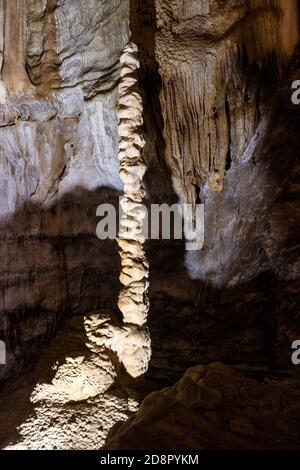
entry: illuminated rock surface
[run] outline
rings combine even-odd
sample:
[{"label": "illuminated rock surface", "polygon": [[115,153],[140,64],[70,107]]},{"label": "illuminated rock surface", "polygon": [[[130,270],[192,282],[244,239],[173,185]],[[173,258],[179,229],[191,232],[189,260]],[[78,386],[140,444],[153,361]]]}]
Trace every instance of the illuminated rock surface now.
[{"label": "illuminated rock surface", "polygon": [[123,196],[120,200],[120,206],[122,210],[118,239],[121,261],[121,268],[120,281],[122,285],[122,289],[119,295],[118,306],[122,314],[126,336],[122,340],[117,337],[114,341],[114,348],[127,371],[134,377],[138,377],[147,371],[151,355],[151,341],[147,325],[147,318],[149,311],[148,289],[149,265],[144,249],[145,239],[143,228],[143,223],[145,216],[142,204],[145,194],[142,184],[142,180],[146,170],[142,155],[145,143],[142,132],[143,118],[143,105],[138,83],[139,79],[138,73],[140,66],[138,58],[138,47],[133,43],[129,43],[121,54],[121,80],[119,86],[118,132],[120,137],[119,146],[120,176],[124,184]]}]

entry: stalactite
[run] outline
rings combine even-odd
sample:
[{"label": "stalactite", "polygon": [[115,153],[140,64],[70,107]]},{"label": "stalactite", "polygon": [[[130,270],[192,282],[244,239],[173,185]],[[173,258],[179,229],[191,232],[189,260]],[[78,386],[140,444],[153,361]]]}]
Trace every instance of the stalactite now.
[{"label": "stalactite", "polygon": [[3,20],[0,19],[0,24],[4,21],[2,30],[3,40],[3,56],[2,79],[5,83],[5,86],[10,93],[34,93],[34,89],[29,78],[25,67],[26,55],[26,50],[27,18],[27,2],[23,0],[14,0],[16,1],[5,0],[0,7],[0,13],[2,6],[3,16]]},{"label": "stalactite", "polygon": [[124,183],[124,193],[120,203],[122,213],[118,241],[122,267],[120,278],[123,287],[119,296],[119,308],[122,313],[125,326],[127,331],[132,333],[138,340],[141,355],[137,370],[130,370],[131,375],[137,376],[146,371],[150,357],[150,339],[146,324],[149,307],[149,302],[147,293],[149,284],[148,279],[149,267],[144,248],[145,237],[143,233],[143,220],[145,216],[142,204],[144,193],[142,186],[142,179],[146,169],[142,156],[142,151],[145,144],[141,128],[143,121],[143,104],[139,89],[137,72],[139,68],[139,62],[137,56],[137,46],[131,42],[125,48],[121,56],[121,81],[119,87],[119,108],[118,115],[119,123],[118,130],[120,139],[119,146],[120,175]]}]

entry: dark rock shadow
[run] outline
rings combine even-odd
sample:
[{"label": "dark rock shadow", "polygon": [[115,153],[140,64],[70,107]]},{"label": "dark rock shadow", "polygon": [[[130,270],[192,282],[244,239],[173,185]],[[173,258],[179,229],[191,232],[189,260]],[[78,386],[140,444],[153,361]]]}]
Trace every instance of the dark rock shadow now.
[{"label": "dark rock shadow", "polygon": [[12,219],[0,228],[1,257],[3,261],[0,279],[1,304],[0,325],[0,337],[7,345],[7,366],[0,366],[0,377],[7,377],[23,370],[30,369],[43,348],[56,333],[62,320],[76,314],[82,315],[100,309],[117,309],[117,302],[119,283],[120,262],[116,240],[99,240],[96,235],[96,226],[100,218],[96,218],[96,209],[100,204],[109,202],[114,205],[118,214],[119,193],[109,188],[100,188],[92,193],[77,187],[72,193],[64,195],[48,209],[39,204],[29,203],[19,209]]},{"label": "dark rock shadow", "polygon": [[[151,334],[153,353],[146,379],[166,381],[172,383],[179,378],[189,365],[221,361],[239,368],[249,374],[258,377],[266,375],[297,374],[291,363],[290,350],[292,330],[297,337],[297,314],[294,308],[288,307],[288,319],[284,319],[285,299],[292,293],[296,301],[299,289],[297,280],[286,282],[279,278],[276,264],[283,262],[279,252],[277,260],[270,261],[261,243],[253,236],[249,241],[249,251],[260,267],[251,277],[250,281],[242,281],[233,288],[222,287],[218,288],[213,275],[194,281],[185,266],[185,245],[183,240],[158,241],[150,240],[147,245],[150,264],[150,303],[149,326]],[[151,203],[172,203],[178,201],[172,187],[171,171],[165,160],[164,123],[160,100],[162,80],[155,54],[156,16],[155,2],[151,0],[131,0],[131,18],[132,40],[138,44],[141,62],[141,82],[143,91],[145,132],[147,140],[144,157],[148,167],[145,183]],[[300,128],[299,113],[291,106],[289,80],[278,73],[274,56],[268,58],[262,70],[255,65],[249,65],[245,51],[238,65],[244,74],[257,85],[261,103],[272,109],[271,117],[265,131],[264,141],[253,157],[253,165],[261,166],[261,171],[266,173],[265,183],[274,188],[283,187],[294,171],[297,157],[297,134]],[[241,272],[247,267],[237,257],[236,269]],[[291,246],[297,246],[295,231],[291,226]],[[240,162],[231,162],[226,171],[234,171]],[[263,215],[263,200],[257,210],[257,218]],[[292,256],[286,252],[286,262]],[[257,229],[253,226],[253,235]],[[229,276],[235,273],[228,271]]]}]

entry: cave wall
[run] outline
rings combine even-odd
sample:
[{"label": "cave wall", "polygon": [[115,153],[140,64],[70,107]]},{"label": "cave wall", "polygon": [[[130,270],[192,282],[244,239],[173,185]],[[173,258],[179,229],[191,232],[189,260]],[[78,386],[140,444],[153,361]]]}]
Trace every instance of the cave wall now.
[{"label": "cave wall", "polygon": [[118,290],[119,258],[115,241],[102,242],[96,238],[96,209],[101,202],[117,203],[122,184],[119,175],[117,151],[118,140],[116,106],[118,100],[116,86],[120,74],[119,55],[130,38],[128,1],[66,1],[10,0],[1,2],[2,59],[0,123],[1,259],[0,332],[8,347],[8,359],[6,369],[1,368],[1,374],[30,362],[32,356],[54,333],[61,318],[67,315],[87,312],[116,305]]},{"label": "cave wall", "polygon": [[203,251],[185,253],[183,242],[150,242],[147,249],[150,262],[150,311],[149,322],[153,350],[150,377],[179,376],[190,364],[220,360],[243,367],[286,369],[290,366],[290,348],[295,326],[299,325],[297,276],[298,270],[297,228],[299,192],[297,150],[298,110],[290,101],[291,79],[297,74],[298,6],[297,1],[269,0],[192,1],[174,0],[42,0],[1,0],[0,5],[0,44],[2,69],[0,86],[1,270],[0,331],[8,346],[8,363],[2,375],[31,362],[32,356],[56,330],[61,319],[71,314],[83,314],[102,308],[116,309],[120,263],[115,242],[102,242],[96,238],[96,207],[102,202],[116,202],[123,186],[118,173],[117,142],[117,84],[120,72],[119,57],[131,34],[140,51],[146,144],[144,159],[147,166],[145,185],[149,202],[178,201],[205,204],[205,245]]},{"label": "cave wall", "polygon": [[[297,242],[299,183],[299,168],[297,134],[299,127],[299,111],[291,102],[291,84],[297,75],[297,47],[299,39],[299,14],[297,2],[263,1],[131,1],[131,23],[134,39],[140,47],[145,107],[146,148],[144,155],[148,168],[146,183],[151,197],[156,200],[177,200],[194,204],[201,202],[205,207],[205,248],[198,252],[185,252],[181,243],[150,244],[150,298],[151,302],[150,327],[152,334],[153,357],[151,373],[160,375],[159,368],[167,374],[177,369],[181,374],[188,364],[221,360],[249,369],[290,369],[291,344],[299,332],[300,324],[298,311],[299,297],[298,283],[299,257]],[[178,326],[181,332],[178,341]]]},{"label": "cave wall", "polygon": [[[197,196],[197,186],[202,187],[206,180],[212,190],[221,190],[227,165],[241,158],[255,133],[260,117],[258,95],[262,84],[257,84],[257,70],[273,66],[274,73],[284,67],[283,63],[291,57],[299,38],[297,1],[290,2],[288,7],[281,1],[194,1],[188,2],[168,0],[132,0],[131,5],[131,23],[134,37],[139,46],[144,67],[144,79],[149,101],[155,101],[155,94],[160,100],[154,111],[157,122],[161,118],[164,141],[163,155],[158,155],[157,160],[165,159],[172,176],[174,187],[181,199],[194,202]],[[148,160],[154,159],[154,155],[149,151]]]}]

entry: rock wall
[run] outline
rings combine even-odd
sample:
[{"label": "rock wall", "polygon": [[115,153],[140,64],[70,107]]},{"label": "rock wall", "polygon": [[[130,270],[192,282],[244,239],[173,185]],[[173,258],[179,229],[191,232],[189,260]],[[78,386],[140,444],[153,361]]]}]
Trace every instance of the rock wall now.
[{"label": "rock wall", "polygon": [[98,449],[104,444],[107,434],[114,424],[132,415],[138,404],[138,394],[129,394],[127,390],[118,383],[116,363],[109,346],[109,333],[116,337],[116,330],[111,327],[113,312],[105,310],[92,313],[85,317],[81,315],[73,316],[66,325],[62,328],[50,346],[44,346],[45,349],[33,371],[15,378],[1,393],[0,417],[1,421],[0,434],[1,447],[12,450],[63,449],[67,450]]},{"label": "rock wall", "polygon": [[[24,364],[40,343],[55,331],[58,321],[67,313],[82,313],[105,307],[116,308],[120,264],[115,243],[96,239],[96,208],[101,202],[116,201],[122,188],[117,155],[117,91],[115,87],[120,73],[119,55],[130,37],[129,22],[140,51],[146,144],[144,158],[148,168],[145,177],[148,200],[156,202],[180,201],[205,203],[206,226],[204,251],[185,254],[181,243],[150,243],[150,318],[154,347],[153,365],[166,371],[176,349],[180,372],[191,362],[218,360],[265,363],[287,364],[291,337],[284,332],[286,299],[295,295],[297,252],[293,247],[297,192],[296,185],[288,181],[292,173],[297,179],[296,147],[297,109],[290,104],[288,94],[293,72],[286,78],[298,38],[296,2],[290,2],[288,7],[279,2],[196,2],[124,1],[83,3],[73,0],[61,2],[2,2],[2,60],[0,149],[1,153],[1,240],[2,245],[1,304],[1,332],[8,345],[9,369],[17,362]],[[169,317],[190,324],[194,347],[189,342],[189,326],[185,328],[179,346],[175,328],[163,328]],[[225,335],[216,325],[221,310],[226,324]],[[239,326],[237,332],[230,312],[235,310]],[[240,351],[235,350],[236,336],[242,338]],[[285,221],[285,232],[279,233],[281,216]],[[298,318],[291,306],[290,323]],[[270,331],[265,327],[270,321],[273,325]],[[282,119],[276,111],[283,108]],[[282,178],[274,176],[279,168]]]},{"label": "rock wall", "polygon": [[[152,371],[155,377],[159,370],[183,372],[188,364],[218,360],[255,368],[289,368],[292,338],[299,336],[300,322],[296,306],[299,301],[298,277],[299,253],[296,242],[299,219],[297,205],[299,194],[298,176],[297,135],[299,127],[299,110],[291,102],[291,85],[298,71],[299,14],[297,2],[263,1],[218,1],[191,2],[157,1],[131,1],[131,22],[134,40],[140,48],[145,108],[146,145],[144,155],[148,170],[145,180],[152,200],[203,203],[205,207],[205,242],[203,251],[185,253],[183,243],[150,243],[150,326],[153,348]],[[179,324],[182,328],[179,342],[177,333]]]},{"label": "rock wall", "polygon": [[119,55],[129,39],[129,5],[127,1],[69,1],[5,0],[1,2],[0,40],[2,63],[1,102],[0,116],[1,266],[0,332],[8,347],[8,361],[6,369],[1,368],[1,374],[30,363],[32,355],[56,330],[61,317],[77,312],[82,314],[103,307],[116,306],[120,265],[116,241],[99,241],[96,236],[96,207],[104,202],[116,203],[123,184],[119,176],[117,118],[116,111],[118,100],[116,86],[120,73]]},{"label": "rock wall", "polygon": [[[144,107],[144,131],[146,143],[143,156],[147,169],[143,182],[147,202],[203,202],[205,206],[205,246],[201,252],[186,252],[184,241],[149,241],[146,247],[150,268],[150,308],[148,320],[153,352],[146,381],[174,382],[191,365],[221,361],[253,374],[296,374],[290,360],[292,341],[300,337],[299,300],[299,169],[297,137],[300,123],[299,109],[290,101],[292,80],[299,78],[299,12],[297,0],[267,0],[189,0],[0,0],[0,201],[1,272],[0,277],[0,336],[7,344],[8,363],[0,369],[0,379],[34,364],[34,359],[71,315],[84,316],[103,308],[110,308],[110,317],[117,318],[108,340],[103,332],[101,315],[93,316],[88,336],[101,336],[96,342],[100,348],[126,337],[128,332],[120,326],[117,304],[121,266],[116,241],[102,241],[96,238],[96,208],[103,202],[116,204],[124,186],[119,174],[117,109],[119,104],[120,55],[131,36],[140,51],[141,72],[140,78]],[[123,403],[118,410],[127,415]],[[97,444],[105,438],[102,432]],[[86,445],[86,434],[81,442]]]},{"label": "rock wall", "polygon": [[299,442],[299,405],[298,401],[299,381],[293,380],[268,380],[261,382],[249,379],[220,363],[214,363],[207,366],[197,366],[188,370],[179,382],[171,387],[149,394],[140,407],[137,413],[125,422],[116,424],[110,433],[104,448],[108,450],[186,450],[275,449],[297,449]]},{"label": "rock wall", "polygon": [[154,109],[156,121],[161,119],[164,142],[164,155],[155,156],[149,151],[149,159],[165,159],[172,176],[174,187],[179,197],[189,201],[195,201],[197,197],[197,187],[202,187],[206,180],[213,191],[222,189],[225,172],[230,163],[241,159],[257,128],[260,116],[258,99],[261,83],[257,84],[257,70],[272,65],[280,70],[293,53],[299,38],[297,1],[290,2],[288,7],[281,1],[231,1],[224,2],[216,0],[186,2],[169,0],[141,1],[131,1],[131,21],[134,37],[141,51],[145,85],[150,101],[155,93],[160,101]]},{"label": "rock wall", "polygon": [[145,216],[142,203],[145,195],[142,182],[146,169],[143,159],[143,150],[145,143],[142,132],[143,118],[143,105],[138,82],[139,78],[138,71],[140,66],[138,58],[138,50],[136,45],[131,42],[125,48],[120,59],[122,65],[121,74],[121,79],[119,87],[118,131],[120,139],[119,144],[120,175],[124,185],[123,195],[120,201],[120,209],[122,213],[118,236],[118,242],[121,261],[121,270],[120,279],[122,286],[118,301],[118,306],[129,334],[136,337],[136,346],[132,355],[136,356],[133,363],[129,363],[122,353],[123,361],[128,371],[132,376],[137,377],[146,373],[151,354],[151,342],[147,325],[147,320],[149,309],[148,287],[149,265],[144,249],[145,239],[143,224]]}]

